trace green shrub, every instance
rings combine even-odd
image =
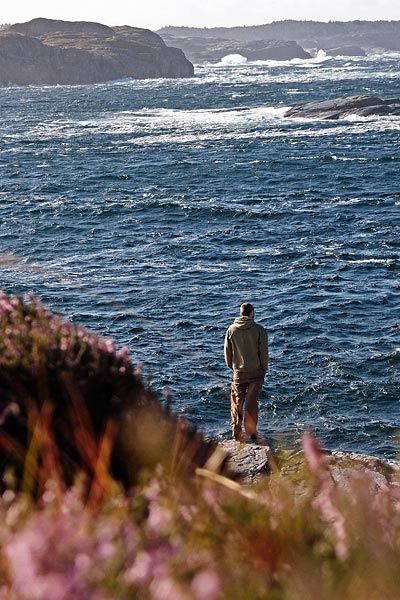
[[[153,468],[160,463],[168,463],[170,468],[175,468],[171,461],[179,462],[181,468],[187,468],[205,461],[212,448],[196,430],[170,413],[167,405],[162,405],[130,360],[127,348],[116,350],[113,340],[103,338],[80,327],[67,322],[44,307],[38,299],[30,297],[26,303],[19,297],[9,297],[1,292],[0,298],[0,447],[2,451],[1,472],[8,476],[12,467],[17,485],[21,483],[25,491],[39,492],[49,476],[56,478],[65,485],[71,485],[77,474],[83,472],[102,489],[108,486],[110,474],[128,488],[134,484],[143,469]]]

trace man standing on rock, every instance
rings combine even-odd
[[[224,352],[226,364],[233,372],[231,388],[231,420],[233,437],[241,442],[245,440],[242,424],[244,419],[245,434],[254,440],[263,440],[262,436],[257,432],[258,416],[258,400],[268,368],[268,337],[265,328],[254,321],[254,306],[249,303],[243,303],[240,308],[240,314],[226,332],[224,347]]]

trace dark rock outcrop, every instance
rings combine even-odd
[[[305,118],[333,120],[343,118],[352,115],[363,117],[373,116],[386,115],[400,116],[400,98],[394,98],[385,100],[373,95],[355,95],[353,96],[337,98],[332,100],[317,101],[299,104],[293,107],[286,112],[284,116],[290,118]]]
[[[84,84],[97,83],[124,78],[173,78],[193,76],[194,70],[193,66],[180,49],[167,46],[160,36],[148,30],[126,26],[112,28],[101,24],[88,22],[70,22],[38,18],[27,23],[15,24],[0,32],[0,85],[15,84],[19,85],[40,84]]]
[[[359,56],[363,57],[366,56],[366,53],[361,47],[352,45],[353,46],[345,46],[330,48],[325,49],[326,54],[329,56],[341,56],[348,57],[352,56],[355,57]]]
[[[191,62],[198,64],[209,62],[213,63],[218,62],[227,55],[236,54],[243,56],[248,60],[290,60],[296,58],[304,59],[312,57],[300,45],[293,41],[267,40],[240,41],[232,39],[214,38],[206,36],[202,37],[181,37],[166,33],[161,35],[165,42],[180,48]]]

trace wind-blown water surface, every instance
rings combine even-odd
[[[257,319],[267,327],[270,339],[270,372],[261,399],[260,431],[277,443],[290,446],[310,426],[328,448],[366,452],[384,458],[398,455],[400,341],[399,337],[400,119],[395,117],[353,118],[337,121],[285,120],[283,112],[296,102],[360,93],[375,93],[383,97],[400,96],[400,55],[355,59],[318,59],[285,63],[226,64],[198,67],[193,80],[120,81],[95,86],[0,88],[1,114],[0,163],[0,287],[8,293],[34,292],[52,310],[103,335],[113,337],[118,346],[128,345],[134,360],[142,363],[156,390],[171,386],[176,407],[212,437],[229,437],[229,372],[225,366],[222,351],[224,334],[243,300],[255,303]]]

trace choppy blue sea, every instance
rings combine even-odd
[[[53,311],[129,348],[134,362],[143,362],[145,374],[160,395],[165,385],[172,389],[175,408],[212,437],[230,438],[229,409],[230,374],[223,361],[223,336],[243,300],[255,303],[256,319],[268,329],[270,345],[270,371],[261,396],[260,431],[276,445],[294,447],[305,430],[311,428],[327,448],[370,453],[379,457],[396,458],[399,450],[400,402],[400,117],[348,118],[340,121],[286,120],[282,112],[297,102],[370,92],[386,98],[400,96],[400,55],[348,59],[320,57],[306,61],[230,64],[196,67],[195,78],[183,80],[125,80],[87,87],[0,87],[0,288],[10,294],[34,293]]]

